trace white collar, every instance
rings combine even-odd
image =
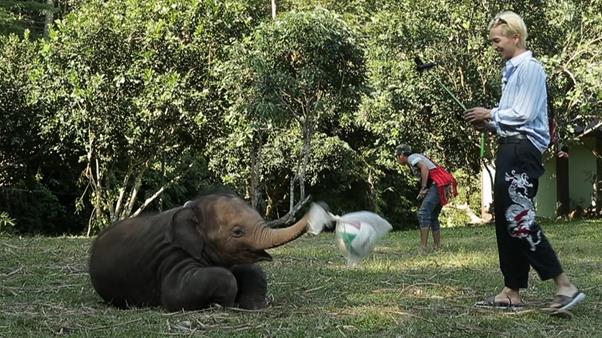
[[[528,50],[524,52],[516,56],[515,56],[506,62],[506,68],[508,69],[514,67],[516,67],[522,63],[527,61],[528,60],[532,57],[532,52]]]

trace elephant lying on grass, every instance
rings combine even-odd
[[[297,238],[306,232],[310,223],[322,222],[325,211],[314,203],[309,212],[297,223],[287,228],[273,229],[267,227],[263,218],[243,200],[231,194],[211,194],[189,202],[184,205],[155,215],[130,218],[114,224],[101,233],[92,244],[89,265],[89,272],[94,289],[105,300],[120,308],[150,306],[161,306],[170,311],[202,309],[212,304],[249,309],[260,309],[266,306],[267,281],[265,274],[256,261],[269,261],[273,258],[264,250],[285,244]]]

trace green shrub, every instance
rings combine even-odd
[[[1,213],[0,211],[0,234],[10,234],[14,232],[15,220],[12,218],[10,216],[7,212],[2,211]]]

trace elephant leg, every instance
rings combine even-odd
[[[205,308],[213,304],[218,304],[225,307],[234,307],[236,296],[238,292],[237,283],[236,279],[231,271],[227,269],[219,267],[206,267],[178,272],[174,272],[166,276],[163,282],[161,300],[162,304],[168,311],[191,310],[195,310]]]
[[[237,280],[238,288],[238,293],[235,300],[236,306],[245,309],[261,309],[267,307],[267,300],[266,296],[267,292],[267,279],[265,274],[259,265],[253,264],[243,265],[234,266],[231,270]]]

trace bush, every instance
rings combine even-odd
[[[12,218],[10,216],[7,212],[2,211],[1,213],[0,211],[0,234],[10,234],[14,232],[15,220]]]
[[[34,234],[60,234],[73,231],[73,229],[69,229],[67,225],[73,225],[71,221],[72,216],[68,215],[66,209],[59,201],[56,195],[43,185],[38,183],[31,190],[23,187],[0,188],[0,210],[5,210],[4,213],[11,216],[3,217],[0,224],[4,224],[3,228],[10,226],[12,232]],[[9,222],[12,218],[13,222]]]

